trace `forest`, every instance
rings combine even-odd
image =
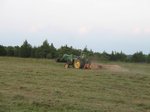
[[[21,46],[6,46],[0,45],[0,56],[20,57],[27,58],[40,58],[55,59],[62,56],[64,54],[71,54],[79,56],[81,53],[82,52],[86,53],[87,57],[88,57],[94,60],[107,61],[114,61],[129,62],[146,63],[150,63],[150,54],[145,54],[141,51],[135,53],[131,55],[126,54],[121,51],[122,52],[113,51],[110,53],[104,52],[106,51],[98,52],[94,52],[94,51],[90,49],[90,50],[86,47],[83,49],[77,49],[70,46],[65,45],[60,47],[61,48],[57,48],[52,44],[54,43],[49,44],[47,40],[43,41],[42,45],[40,46],[32,46],[26,39]]]

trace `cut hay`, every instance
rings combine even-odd
[[[126,69],[118,65],[115,65],[111,64],[113,65],[107,64],[102,64],[96,63],[92,63],[91,65],[91,69],[94,70],[98,70],[105,69],[105,70],[117,72],[122,71],[128,71]]]

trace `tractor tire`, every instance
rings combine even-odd
[[[77,60],[74,60],[73,67],[77,69],[83,68],[84,67],[84,63],[83,60],[79,59],[75,59]]]
[[[74,60],[73,66],[75,67],[73,68],[79,69],[81,65],[81,63],[79,59],[75,59],[77,60]]]

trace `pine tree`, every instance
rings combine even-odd
[[[31,55],[31,51],[32,47],[31,46],[27,41],[26,39],[20,49],[20,56],[23,57],[30,57]]]
[[[0,56],[6,56],[6,50],[4,46],[0,45]]]

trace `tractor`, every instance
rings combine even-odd
[[[56,60],[58,62],[65,62],[65,63],[64,67],[67,68],[71,67],[72,65],[73,68],[80,69],[84,69],[82,68],[86,69],[90,69],[91,65],[90,67],[91,63],[90,62],[84,53],[83,52],[80,56],[76,56],[72,54],[71,55],[65,54],[61,57]]]

